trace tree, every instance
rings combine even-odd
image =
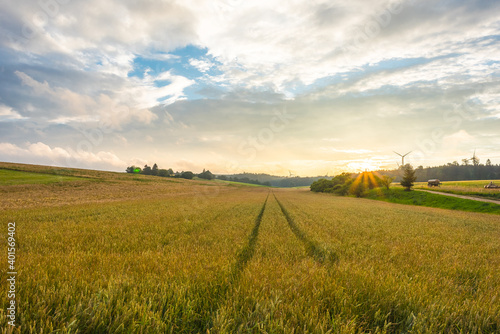
[[[406,191],[410,191],[413,186],[415,181],[416,181],[415,171],[411,165],[407,164],[403,166],[403,177],[400,183],[405,189]]]
[[[204,169],[202,173],[198,174],[198,177],[204,179],[211,180],[215,178],[213,174],[208,170],[206,170]]]
[[[127,167],[126,172],[129,173],[141,173],[142,171],[140,167],[137,167],[133,165],[134,166],[131,166]]]
[[[143,169],[142,172],[142,174],[147,175],[151,175],[152,172],[151,167],[146,164]]]
[[[379,180],[380,185],[386,187],[389,191],[391,183],[394,181],[395,177],[391,177],[387,175],[384,175],[380,178],[380,182]]]
[[[351,185],[349,189],[349,192],[353,195],[359,198],[359,197],[363,197],[366,195],[367,189],[367,188],[363,182],[358,182],[354,181]]]
[[[468,166],[469,164],[469,159],[465,158],[466,159],[462,159],[462,165],[464,166]]]
[[[310,187],[311,191],[316,192],[321,192],[332,193],[344,196],[348,194],[351,189],[351,186],[353,182],[353,179],[350,173],[343,173],[334,177],[330,180],[324,179],[320,179],[312,183]]]
[[[311,191],[316,192],[326,192],[328,188],[333,188],[334,183],[330,180],[324,179],[319,179],[311,184],[310,189]]]
[[[491,160],[489,159],[487,159],[486,164],[486,166],[492,166]]]
[[[194,175],[194,173],[190,171],[186,171],[186,172],[183,171],[180,175],[181,178],[188,179],[193,179]]]
[[[151,171],[151,175],[156,175],[154,176],[158,175],[158,170],[159,170],[157,165],[156,162],[153,166],[153,167]]]

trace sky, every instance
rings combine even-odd
[[[219,174],[247,172],[305,176],[331,175],[345,171],[397,168],[402,160],[393,151],[403,154],[412,151],[404,160],[415,166],[435,166],[472,157],[475,151],[481,162],[500,163],[500,2],[492,0],[382,0],[364,1],[310,0],[304,1],[244,0],[133,0],[32,0],[16,1],[0,0],[0,161],[120,171],[131,165],[141,166],[157,163],[159,167],[198,172],[205,168]]]

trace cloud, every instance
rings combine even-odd
[[[78,94],[67,89],[58,87],[52,88],[47,81],[39,82],[35,80],[25,73],[18,71],[13,72],[18,76],[22,83],[22,84],[32,88],[34,94],[45,97],[58,104],[62,108],[72,108],[68,111],[72,114],[83,115],[91,114],[93,109],[97,106],[94,100],[88,96]]]
[[[80,53],[82,60],[89,51],[102,55],[113,54],[122,50],[127,50],[129,54],[138,53],[152,48],[170,51],[185,44],[196,36],[192,26],[195,21],[190,12],[173,1],[154,2],[150,1],[138,3],[133,1],[110,1],[103,3],[96,0],[90,0],[84,4],[72,1],[63,3],[58,1],[50,2],[27,1],[17,4],[6,3],[2,5],[5,20],[1,27],[9,31],[22,42],[22,47],[28,48],[33,52],[39,53],[62,52],[76,54]],[[11,40],[3,40],[10,47],[18,46]]]
[[[184,90],[195,83],[193,80],[190,80],[182,76],[174,75],[169,71],[165,71],[154,77],[146,75],[143,81],[146,84],[141,87],[142,92],[136,94],[144,101],[141,106],[149,108],[156,106],[161,98],[168,97],[168,98],[161,101],[161,104],[168,105],[185,98]],[[170,84],[159,87],[155,86],[162,81],[168,81]]]
[[[26,117],[21,116],[18,112],[14,110],[10,107],[3,105],[0,104],[0,122],[2,121],[15,120],[19,120],[26,119]]]
[[[193,58],[189,60],[189,64],[199,70],[199,71],[204,73],[210,70],[214,65],[213,63],[206,59],[193,59]]]
[[[41,142],[33,143],[28,143],[22,147],[9,143],[0,143],[0,159],[3,161],[25,162],[69,167],[90,167],[99,169],[116,170],[122,170],[127,164],[111,152],[100,151],[96,153],[93,153],[80,150],[76,151],[70,148],[52,147]]]
[[[473,1],[455,0],[438,4],[429,0],[416,1],[376,0],[367,5],[365,1],[296,1],[285,3],[271,0],[143,1],[71,2],[54,0],[52,9],[35,0],[3,3],[0,18],[0,140],[4,150],[23,159],[41,161],[44,153],[48,162],[69,159],[83,165],[114,166],[120,163],[118,156],[129,162],[162,159],[162,166],[178,160],[178,168],[210,167],[225,170],[227,161],[237,160],[244,169],[296,170],[300,174],[329,169],[329,164],[347,167],[349,157],[361,163],[375,155],[388,163],[393,160],[383,152],[412,149],[441,129],[442,135],[434,141],[435,153],[426,157],[431,164],[463,153],[448,148],[462,131],[468,134],[492,156],[498,144],[500,68],[500,3],[486,0]],[[270,121],[283,106],[295,118],[281,131],[273,133],[273,140],[260,149],[252,163],[239,153],[238,146],[270,127]],[[88,133],[102,134],[99,152],[78,152],[77,145]],[[469,111],[470,116],[453,113],[456,108]]]
[[[473,44],[498,31],[497,18],[498,5],[482,1],[481,6],[474,6],[462,1],[455,1],[453,8],[432,6],[430,1],[417,2],[403,1],[374,1],[368,6],[362,1],[353,1],[348,4],[338,1],[297,2],[278,7],[273,1],[256,1],[251,3],[239,3],[235,6],[222,6],[227,2],[221,1],[221,8],[205,2],[192,8],[199,19],[199,39],[209,48],[209,53],[220,61],[224,78],[232,83],[252,87],[265,85],[280,90],[287,90],[289,85],[296,80],[308,85],[323,77],[357,69],[361,66],[379,63],[385,60],[404,58],[430,58],[456,53],[472,54],[476,52]],[[493,45],[488,53],[487,59],[496,58]],[[466,44],[462,32],[467,30]],[[481,17],[481,25],[478,25],[477,17]],[[485,66],[482,61],[478,66]]]
[[[53,107],[54,118],[49,121],[62,123],[75,122],[89,122],[102,121],[114,127],[118,127],[127,122],[136,121],[147,124],[156,119],[156,115],[149,110],[160,103],[169,104],[183,98],[183,90],[192,84],[191,80],[165,72],[156,77],[146,75],[144,79],[131,79],[120,87],[116,87],[114,92],[106,94],[102,92],[93,96],[78,93],[62,87],[52,87],[47,81],[39,82],[23,72],[15,71],[16,76],[20,79],[23,84],[31,88],[34,94],[41,99],[48,100]],[[156,83],[167,79],[170,83],[158,88]],[[49,117],[52,112],[46,109],[44,116]],[[158,101],[163,98],[167,98],[162,102]]]
[[[444,145],[445,145],[450,149],[456,149],[462,147],[466,144],[469,146],[475,142],[476,142],[476,138],[468,133],[468,132],[464,130],[459,130],[461,131],[456,132],[444,137],[443,140]]]
[[[373,0],[368,7],[362,0],[348,2],[332,1],[293,2],[286,5],[276,1],[255,0],[250,3],[226,0],[177,2],[173,1],[154,2],[110,1],[104,3],[93,0],[84,4],[71,2],[48,9],[32,0],[19,4],[4,4],[4,21],[2,28],[24,40],[24,48],[35,54],[61,53],[69,55],[84,68],[125,77],[131,71],[134,56],[143,54],[145,58],[171,60],[179,56],[167,54],[177,48],[190,44],[199,45],[208,49],[208,54],[217,60],[217,66],[207,59],[190,58],[189,62],[204,74],[215,65],[223,74],[211,77],[215,81],[224,81],[244,87],[266,87],[290,94],[296,82],[309,86],[322,78],[357,69],[366,65],[379,63],[385,60],[405,58],[431,58],[453,54],[464,54],[463,60],[477,68],[485,65],[485,61],[498,58],[497,47],[491,42],[499,32],[497,17],[499,5],[494,2],[482,1],[474,2],[454,1],[452,6],[435,6],[432,1]],[[32,27],[34,32],[31,36],[23,36],[23,28]],[[14,49],[16,44],[6,38],[4,45]],[[482,53],[484,61],[477,61]]]

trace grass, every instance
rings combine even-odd
[[[500,214],[500,204],[489,203],[440,195],[419,191],[406,191],[401,188],[384,189],[376,188],[377,189],[370,190],[365,198],[385,201],[393,203],[431,207],[472,212],[480,212],[485,213]]]
[[[482,197],[500,200],[500,189],[486,189],[483,187],[493,181],[496,184],[500,184],[500,180],[484,180],[480,181],[444,181],[440,187],[435,187],[429,188],[426,182],[419,182],[415,184],[415,189],[424,189],[441,192],[470,196]]]
[[[0,186],[9,185],[34,184],[47,184],[51,183],[62,182],[77,181],[82,179],[76,177],[64,176],[49,174],[34,173],[17,171],[4,169],[0,169]]]
[[[334,332],[351,332],[434,333],[499,332],[500,304],[497,300],[499,293],[499,259],[494,257],[500,250],[496,244],[500,231],[500,217],[474,213],[468,213],[421,207],[395,205],[391,203],[343,197],[334,197],[324,194],[285,192],[277,196],[293,215],[300,228],[323,247],[337,251],[339,260],[334,268],[320,267],[305,273],[308,289],[301,285],[296,289],[311,297],[304,299],[304,308],[314,310],[319,314],[315,323],[325,329],[329,323]]]
[[[152,176],[148,182],[100,174],[106,182],[66,182],[61,185],[46,184],[0,186],[7,203],[0,206],[1,235],[0,248],[6,249],[7,222],[16,221],[18,326],[13,333],[303,333],[491,333],[500,331],[500,216],[415,206],[313,193],[305,190],[234,186],[223,183],[182,180],[172,183]],[[0,298],[0,333],[10,333],[6,324],[7,298]],[[4,255],[0,260],[0,268],[5,271],[8,259]],[[0,290],[6,292],[6,279],[0,281]]]

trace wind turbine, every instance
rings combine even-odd
[[[405,166],[404,161],[405,156],[409,155],[409,154],[413,152],[411,151],[403,155],[397,152],[393,151],[393,152],[402,157],[402,166]]]
[[[294,175],[295,174],[291,174],[293,173],[289,170],[289,177],[293,177]]]
[[[475,166],[479,165],[479,160],[476,155],[476,150],[475,148],[474,153],[472,159],[471,157],[473,165]]]

